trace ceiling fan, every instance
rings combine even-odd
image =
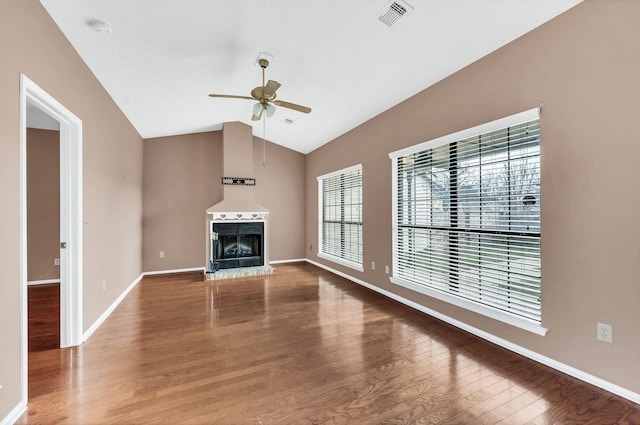
[[[265,112],[266,117],[271,117],[275,112],[275,105],[305,113],[311,113],[311,108],[280,100],[276,100],[276,92],[281,84],[273,80],[269,80],[265,85],[265,70],[269,65],[269,61],[264,58],[259,58],[258,63],[262,70],[262,86],[255,87],[251,92],[251,96],[228,95],[218,94],[209,94],[210,97],[219,98],[228,98],[254,100],[258,102],[253,107],[252,121],[259,121]]]

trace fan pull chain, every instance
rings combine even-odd
[[[266,105],[263,104],[262,116],[263,118],[263,168],[266,168]],[[262,66],[262,86],[264,90],[265,84],[265,68],[266,67]]]

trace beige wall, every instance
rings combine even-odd
[[[28,281],[59,279],[60,275],[60,268],[54,264],[54,259],[60,257],[60,178],[59,131],[35,129],[27,129],[27,248],[28,268],[27,277]]]
[[[254,174],[256,178],[256,185],[254,193],[254,200],[269,210],[269,261],[301,259],[306,257],[304,249],[305,219],[305,155],[272,143],[266,142],[265,164],[263,168],[263,143],[261,138],[253,137],[253,148]]]
[[[307,156],[307,257],[417,302],[487,332],[634,391],[640,392],[640,221],[640,180],[637,176],[640,141],[634,126],[640,116],[640,48],[640,2],[625,0],[584,2],[561,16],[402,103]],[[389,152],[538,106],[543,101],[541,119],[542,167],[542,228],[543,324],[550,332],[541,337],[390,284],[382,265],[391,265],[391,164]],[[364,273],[359,273],[317,257],[317,175],[363,162],[364,195]],[[614,345],[596,341],[596,322],[614,325]],[[379,266],[373,272],[369,266],[372,260]]]
[[[172,270],[206,266],[207,231],[205,209],[223,200],[222,171],[222,131],[148,139],[144,141],[144,227],[143,265],[145,271]],[[253,138],[253,171],[257,184],[253,191],[254,200],[269,209],[269,228],[270,236],[269,255],[271,261],[304,258],[305,213],[304,209],[305,189],[305,155],[268,142],[266,146],[266,167],[262,167],[262,139]],[[165,252],[165,258],[158,257],[160,250]]]
[[[4,273],[0,286],[0,382],[0,418],[4,417],[20,402],[20,364],[19,177],[19,98],[20,74],[23,73],[81,119],[83,123],[83,220],[84,227],[83,324],[86,330],[141,273],[142,161],[142,140],[77,54],[37,0],[2,0],[0,7],[0,193],[0,268]],[[102,290],[102,280],[106,281],[106,292]]]
[[[221,173],[222,137],[220,131],[150,139],[144,140],[144,207],[143,230],[143,267],[145,271],[171,270],[205,266],[205,251],[207,240],[205,214],[205,209],[222,199]],[[165,251],[165,257],[160,259],[159,252]]]

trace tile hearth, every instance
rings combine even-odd
[[[235,268],[223,269],[219,270],[214,273],[206,273],[207,277],[207,280],[213,280],[230,279],[247,277],[268,275],[277,273],[273,267],[269,266],[257,266],[255,267],[247,267]]]

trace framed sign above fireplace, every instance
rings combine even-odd
[[[221,177],[221,181],[223,185],[234,185],[251,186],[255,186],[256,184],[256,180],[255,178],[243,177]]]

